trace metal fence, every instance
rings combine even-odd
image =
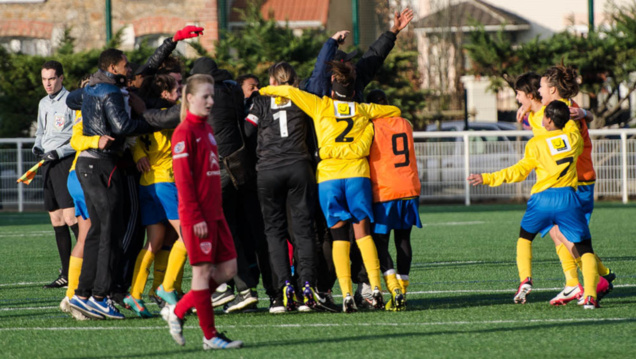
[[[530,190],[536,179],[533,171],[525,182],[491,188],[487,186],[471,187],[466,180],[469,174],[496,171],[512,165],[523,157],[525,145],[531,134],[527,131],[493,131],[457,132],[418,132],[414,134],[416,141],[415,147],[422,189],[420,199],[427,201],[447,200],[462,201],[468,206],[472,200],[499,199],[524,199],[529,197]],[[621,129],[617,130],[590,130],[593,146],[592,156],[597,177],[595,192],[596,198],[622,199],[623,203],[627,203],[630,196],[636,196],[636,138],[636,129]]]
[[[527,131],[497,131],[457,132],[417,132],[413,135],[416,140],[415,148],[419,173],[422,186],[420,199],[424,201],[459,201],[469,205],[472,200],[521,200],[529,197],[530,190],[535,180],[534,171],[524,182],[492,188],[485,186],[471,187],[465,179],[472,173],[492,172],[512,165],[523,157],[525,145],[531,134]],[[593,160],[597,175],[596,189],[595,194],[597,198],[621,199],[626,204],[630,196],[636,196],[636,138],[636,129],[622,129],[620,130],[591,130],[590,134],[593,140]],[[0,205],[6,210],[24,211],[25,207],[34,208],[41,208],[43,201],[41,175],[37,175],[29,186],[16,183],[17,178],[38,161],[30,150],[35,139],[0,139],[0,145],[9,148],[0,149]]]

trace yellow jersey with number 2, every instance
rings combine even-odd
[[[399,117],[401,113],[400,109],[394,106],[386,106],[374,104],[361,104],[353,102],[346,102],[334,100],[326,96],[321,98],[291,86],[271,86],[265,87],[260,90],[261,95],[282,97],[290,99],[302,110],[313,119],[319,147],[332,146],[346,146],[362,138],[365,131],[373,131],[372,127],[368,129],[370,119],[389,117]],[[365,156],[355,159],[347,159],[329,158],[321,161],[317,168],[317,182],[319,183],[330,180],[360,177],[370,178],[369,164]],[[363,145],[370,148],[371,140]]]

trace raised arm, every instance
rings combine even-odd
[[[356,91],[362,91],[373,79],[381,67],[386,58],[394,46],[397,38],[397,34],[408,25],[413,18],[413,10],[406,8],[399,13],[395,11],[394,18],[394,23],[390,30],[384,33],[373,43],[370,46],[363,56],[356,64],[357,81]]]
[[[333,59],[340,43],[344,40],[349,33],[349,31],[344,30],[338,32],[335,34],[325,42],[319,53],[312,73],[305,88],[306,91],[315,95],[322,96],[328,95],[330,88],[330,72],[327,63]]]

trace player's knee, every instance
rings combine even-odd
[[[587,239],[582,241],[578,243],[574,243],[574,245],[577,251],[581,256],[587,253],[594,253],[592,246],[592,244],[591,239]]]
[[[522,227],[520,227],[520,232],[519,237],[530,241],[533,241],[537,234],[535,231],[535,233],[531,233],[527,231]]]

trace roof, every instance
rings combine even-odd
[[[265,0],[261,6],[261,13],[265,19],[270,19],[270,12],[273,12],[274,18],[279,23],[284,24],[288,22],[291,28],[310,28],[325,27],[327,23],[330,0]],[[235,0],[232,4],[230,15],[230,26],[239,26],[243,25],[243,21],[240,11],[235,10],[246,10],[248,0]]]
[[[465,32],[471,31],[473,20],[483,24],[487,31],[497,31],[503,26],[505,31],[518,31],[529,30],[531,25],[528,21],[514,14],[480,0],[468,0],[445,8],[429,15],[419,20],[415,24],[415,28],[421,31],[429,33],[441,32],[442,28],[446,29],[450,26],[452,32],[460,31]]]

